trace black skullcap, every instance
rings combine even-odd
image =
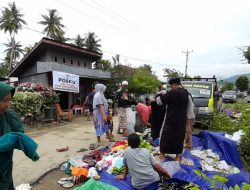
[[[170,78],[168,82],[170,84],[180,84],[180,78],[176,77],[174,78]]]

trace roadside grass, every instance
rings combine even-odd
[[[212,113],[210,118],[206,121],[205,122],[209,130],[214,131],[219,131],[231,134],[237,131],[242,130],[243,130],[245,134],[241,137],[241,140],[238,146],[238,150],[241,157],[242,162],[244,163],[245,168],[249,173],[250,169],[250,117],[250,103],[246,103],[243,99],[238,99],[237,102],[233,103],[228,103],[224,104],[224,102],[221,107],[222,112],[225,108],[229,109],[234,112],[239,111],[241,114],[241,116],[237,118],[238,117],[230,117],[223,112],[216,113]]]

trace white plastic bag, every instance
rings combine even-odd
[[[131,110],[133,109],[131,108],[126,108],[127,125],[127,127],[128,134],[134,133],[135,132],[134,128],[136,121],[136,112]]]
[[[170,161],[162,163],[161,164],[161,165],[164,169],[168,171],[168,173],[172,176],[177,173],[177,172],[181,170],[180,163],[176,161]]]
[[[30,184],[22,184],[18,186],[17,185],[16,190],[30,190],[31,188]]]

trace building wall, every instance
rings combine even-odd
[[[85,77],[99,79],[108,79],[111,77],[111,73],[109,72],[103,72],[105,71],[91,69],[74,66],[70,65],[60,64],[56,62],[37,62],[37,73],[41,73],[55,71],[59,71],[73,74],[78,75],[81,77]]]
[[[37,64],[34,62],[32,62],[28,64],[29,65],[25,67],[27,68],[25,69],[21,72],[20,71],[20,75],[17,77],[20,78],[36,74],[37,72]]]
[[[93,60],[89,58],[83,57],[82,55],[78,55],[75,53],[70,52],[61,50],[49,49],[43,54],[43,57],[38,61],[47,62],[56,62],[62,64],[70,65],[80,67],[88,68],[92,68],[92,64]]]
[[[19,83],[29,82],[36,83],[42,83],[47,86],[49,85],[49,83],[48,74],[46,73],[40,73],[42,74],[38,74],[30,76],[19,77]]]

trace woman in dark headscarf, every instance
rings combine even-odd
[[[102,84],[96,84],[95,87],[96,92],[94,96],[93,103],[93,110],[94,122],[96,133],[98,143],[102,142],[101,141],[100,138],[105,132],[110,142],[114,142],[114,139],[113,139],[109,130],[109,125],[107,121],[108,107],[108,103],[104,95],[105,89],[106,91],[106,86]]]
[[[19,118],[15,112],[9,109],[10,102],[15,92],[15,88],[11,86],[4,83],[0,82],[0,137],[8,133],[13,132],[24,132],[20,118]],[[13,185],[12,172],[12,162],[13,150],[6,152],[0,152],[0,187],[1,190],[10,190],[14,189]]]
[[[12,158],[13,160],[13,150],[16,149],[22,150],[25,154],[28,157],[34,161],[36,161],[39,159],[39,155],[36,153],[37,145],[31,138],[24,134],[24,130],[20,119],[15,112],[9,109],[10,102],[15,92],[15,88],[11,86],[4,83],[0,82],[0,190],[14,190],[12,174],[13,163]]]

